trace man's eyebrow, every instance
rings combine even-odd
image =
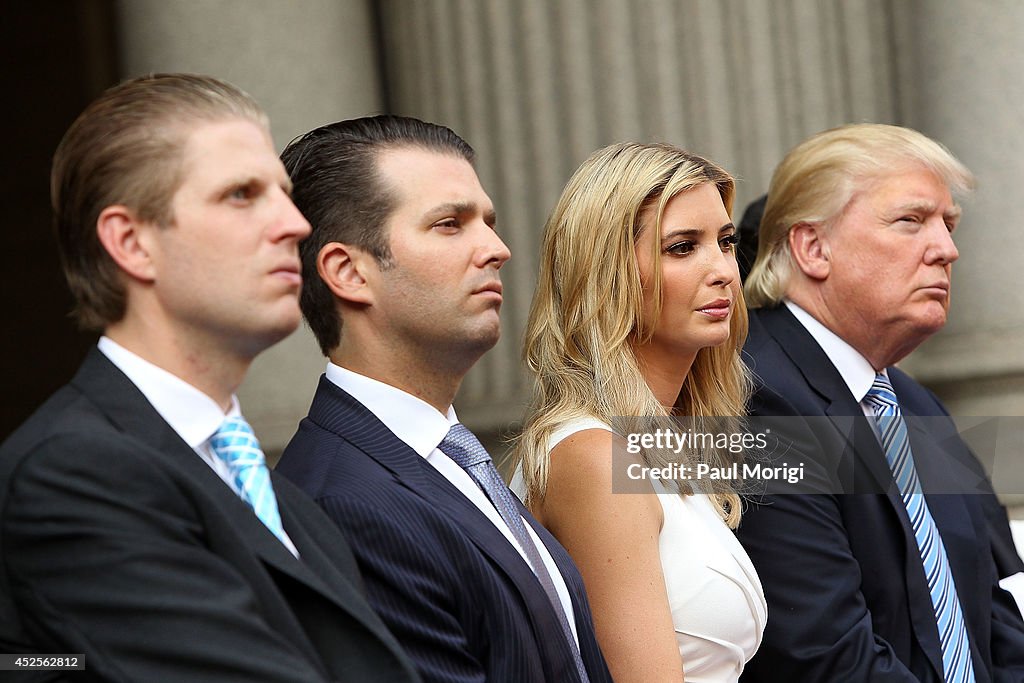
[[[237,175],[227,178],[221,182],[222,191],[228,191],[235,188],[251,186],[253,185],[266,186],[268,183],[272,185],[278,185],[289,194],[293,191],[293,181],[286,175],[282,178],[275,178],[271,179],[259,174],[249,174],[241,173]]]
[[[928,201],[912,201],[894,208],[894,213],[914,212],[919,213],[931,213],[937,210],[937,206],[934,202]],[[955,204],[942,213],[945,220],[957,220],[961,217],[962,209],[959,204]]]
[[[426,214],[433,215],[454,214],[458,215],[472,212],[477,206],[471,202],[447,202],[433,207]]]
[[[909,201],[894,207],[894,213],[911,212],[926,213],[930,213],[936,210],[937,207],[935,203],[927,200],[921,200],[919,201]]]
[[[211,189],[211,196],[223,197],[231,193],[240,188],[246,188],[263,183],[256,175],[239,174],[221,180],[218,185]]]
[[[463,215],[469,213],[473,213],[477,210],[478,206],[475,202],[467,201],[458,201],[439,204],[428,211],[426,215],[430,217],[448,215]],[[483,218],[484,222],[489,226],[493,228],[497,223],[496,212],[492,207],[484,213]]]

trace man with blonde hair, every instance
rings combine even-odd
[[[990,535],[1008,532],[1006,521],[987,517],[995,502],[984,474],[935,396],[893,366],[944,325],[949,304],[951,264],[960,256],[951,237],[962,212],[955,198],[973,187],[973,175],[942,146],[916,131],[888,125],[859,124],[818,133],[794,148],[774,172],[761,225],[758,255],[744,289],[753,309],[746,355],[757,384],[751,414],[773,418],[780,446],[771,456],[807,465],[802,494],[780,490],[753,500],[738,533],[758,570],[770,608],[763,644],[743,675],[748,681],[1024,681],[1024,625],[1011,597],[999,588]]]
[[[416,681],[411,664],[367,602],[353,556],[343,536],[309,498],[267,469],[258,441],[240,411],[235,392],[255,356],[293,331],[299,323],[300,268],[297,245],[311,229],[290,199],[290,181],[274,150],[265,115],[247,94],[215,78],[189,74],[159,74],[130,80],[105,92],[73,123],[54,155],[52,193],[59,248],[80,323],[103,334],[74,377],[0,446],[0,652],[52,655],[15,657],[13,666],[78,669],[95,681]]]

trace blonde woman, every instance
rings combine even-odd
[[[726,482],[695,492],[687,483],[648,481],[650,496],[613,493],[613,447],[624,454],[625,438],[614,431],[613,418],[627,415],[653,430],[669,416],[741,416],[749,386],[739,352],[748,327],[734,253],[737,232],[730,219],[734,182],[727,173],[709,161],[671,146],[624,143],[601,149],[584,162],[569,181],[546,226],[539,279],[526,332],[524,357],[536,380],[535,395],[514,453],[516,485],[533,513],[566,547],[583,573],[601,645],[616,682],[655,682],[686,681],[735,681],[760,642],[767,610],[756,572],[731,531],[740,521],[740,499]],[[649,449],[635,456],[639,464],[658,467],[678,456]],[[684,464],[721,462],[721,452],[684,453]]]

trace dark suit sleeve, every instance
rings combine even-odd
[[[1015,546],[1009,524],[1006,508],[1002,506],[992,488],[986,475],[984,482],[988,489],[988,493],[980,497],[989,530],[995,567],[1000,578],[1004,578],[1020,572],[1024,572],[1024,564]]]
[[[999,578],[1004,578],[1020,572],[1024,572],[1024,561],[1018,553],[1014,543],[1006,509],[1000,502],[985,468],[977,454],[963,441],[959,442],[967,452],[966,465],[976,473],[980,490],[974,493],[984,512],[989,533],[995,567]],[[922,392],[931,404],[929,413],[951,418],[944,405],[932,391],[915,384],[914,386]]]
[[[11,478],[0,530],[3,560],[24,627],[34,640],[54,652],[82,652],[88,670],[100,680],[122,681],[321,681],[325,676],[303,655],[278,636],[263,615],[250,585],[236,570],[205,546],[203,522],[189,498],[194,494],[169,472],[156,466],[141,445],[116,435],[55,435],[25,456]]]
[[[769,606],[768,621],[761,646],[744,671],[743,681],[791,681],[831,683],[835,681],[909,682],[918,680],[896,656],[890,644],[873,632],[871,615],[861,591],[861,567],[851,550],[837,495],[826,493],[764,495],[748,505],[737,533],[758,572]],[[811,490],[832,491],[836,473],[823,455],[813,429],[800,421],[799,413],[786,401],[772,391],[762,388],[756,399],[757,412],[773,416],[791,416],[777,449],[789,463],[804,460],[807,472],[804,483]]]
[[[991,651],[993,666],[993,678],[997,683],[1024,682],[1024,626],[1017,606],[1012,596],[997,585],[993,585],[992,602]]]
[[[379,506],[368,506],[348,497],[342,498],[328,496],[317,500],[329,516],[337,522],[349,540],[357,557],[371,603],[406,652],[412,658],[424,680],[458,683],[483,683],[487,678],[484,666],[474,654],[476,641],[488,634],[468,632],[474,617],[461,612],[470,600],[456,598],[460,593],[471,588],[461,580],[462,569],[453,565],[460,553],[442,546],[443,534],[432,533],[428,526],[437,521],[423,518],[407,519],[400,514],[381,515]]]
[[[1000,504],[995,494],[991,493],[979,495],[984,512],[992,546],[993,564],[991,642],[991,654],[993,669],[993,679],[997,682],[1024,681],[1024,620],[1013,597],[998,585],[998,579],[1020,571],[1020,558],[1013,543],[1005,510]]]
[[[991,654],[994,682],[1024,681],[1024,620],[1012,596],[998,585],[999,579],[1024,570],[1024,567],[1014,545],[1005,508],[1000,503],[983,468],[974,453],[969,454],[986,490],[971,497],[977,500],[983,511],[992,551]]]

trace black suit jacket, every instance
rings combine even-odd
[[[277,471],[295,482],[322,505],[350,539],[375,608],[429,681],[568,682],[580,680],[552,605],[526,562],[478,508],[433,467],[397,437],[358,401],[324,377],[320,382],[310,410],[277,466]],[[531,523],[557,563],[571,593],[582,656],[592,683],[611,680],[596,641],[582,580],[565,550],[522,508],[522,515]]]
[[[770,495],[749,504],[738,533],[759,573],[770,608],[763,644],[744,672],[743,681],[941,681],[942,663],[935,617],[913,531],[877,438],[838,371],[814,339],[785,307],[751,311],[751,330],[744,354],[755,375],[756,391],[751,407],[752,415],[792,417],[774,424],[784,430],[779,451],[790,462],[805,459],[811,488],[820,485],[821,494]],[[962,441],[937,398],[899,370],[890,367],[889,376],[907,420],[912,449],[928,505],[944,543],[970,637],[977,681],[1024,681],[1024,625],[1009,595],[998,587],[985,506],[995,502],[980,465]],[[917,422],[915,416],[936,416]]]
[[[366,602],[355,561],[342,535],[312,501],[281,477],[273,479],[283,525],[302,557],[298,561],[205,462],[165,423],[140,392],[106,357],[94,348],[70,384],[60,390],[0,447],[0,648],[3,652],[84,653],[87,677],[108,681],[414,681],[417,676],[396,642]]]

